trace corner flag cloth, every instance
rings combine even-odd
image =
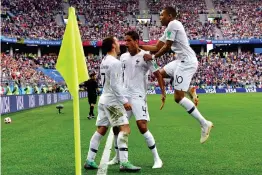
[[[70,6],[69,11],[69,16],[62,42],[56,66],[56,68],[60,73],[64,79],[68,87],[69,91],[73,97],[74,119],[74,128],[75,150],[75,167],[76,175],[81,175],[81,156],[80,133],[79,109],[79,84],[89,79],[82,43],[80,34],[77,22],[74,8]]]

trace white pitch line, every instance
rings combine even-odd
[[[106,175],[107,173],[108,166],[107,163],[109,162],[111,150],[114,137],[114,135],[112,129],[113,128],[111,128],[108,135],[106,143],[102,157],[100,163],[99,168],[97,172],[97,175]]]

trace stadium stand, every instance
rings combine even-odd
[[[225,13],[229,14],[231,21],[226,20],[222,20],[221,27],[224,37],[225,37],[229,39],[236,39],[240,38],[243,39],[262,38],[262,3],[261,1],[253,0],[221,0],[217,1],[214,1],[215,7],[219,13]]]
[[[6,18],[2,18],[1,29],[2,35],[6,36],[23,38],[23,37],[27,38],[50,39],[60,39],[63,34],[64,28],[57,25],[54,19],[54,15],[61,11],[61,0],[55,0],[51,1],[45,0],[41,1],[23,0],[13,0],[15,1],[4,0],[1,5],[7,10],[9,15]]]
[[[157,1],[153,0],[146,0],[151,13],[159,13],[159,10],[168,5],[176,5],[180,12],[180,16],[179,20],[183,23],[190,39],[213,39],[217,37],[215,29],[215,24],[221,29],[224,37],[230,39],[244,38],[242,39],[258,38],[262,38],[262,22],[261,13],[262,15],[261,1],[256,0],[252,1],[233,0],[227,1],[222,0],[218,1],[214,1],[216,11],[219,13],[225,13],[229,14],[231,21],[223,19],[217,24],[206,21],[205,23],[199,21],[199,14],[204,14],[208,13],[205,4],[205,0],[171,0],[173,1],[161,0]],[[46,39],[61,39],[64,31],[64,26],[57,25],[54,16],[62,12],[62,0],[57,0],[50,2],[45,0],[38,3],[28,0],[24,1],[20,0],[11,1],[3,0],[1,7],[10,14],[7,18],[2,18],[2,26],[1,30],[4,36]],[[138,0],[130,0],[127,5],[120,0],[108,1],[90,1],[70,0],[69,4],[76,7],[79,15],[85,15],[86,23],[80,25],[82,39],[99,40],[111,34],[115,35],[122,39],[122,33],[127,30],[134,29],[138,30],[142,37],[142,27],[135,22],[128,19],[128,15],[138,11]],[[150,39],[158,39],[164,28],[154,25],[154,21],[148,24],[150,32]]]
[[[186,31],[188,35],[189,39],[210,39],[215,38],[216,34],[214,28],[214,24],[207,22],[203,24],[199,19],[199,14],[208,13],[206,12],[205,1],[203,0],[199,0],[201,1],[195,0],[174,0],[170,1],[164,0],[157,1],[151,0],[147,0],[148,5],[149,3],[149,8],[152,13],[160,13],[159,9],[162,9],[166,6],[171,5],[177,6],[179,13],[179,19],[184,25]],[[150,25],[150,37],[154,39],[158,39],[164,31],[164,27],[155,26],[154,24]]]
[[[9,54],[1,53],[1,69],[2,67],[1,74],[1,79],[2,81],[15,80],[20,80],[24,82],[37,83],[41,82],[50,83],[54,83],[54,79],[53,81],[50,77],[44,75],[42,72],[36,71],[36,68],[39,66],[34,62],[31,54],[15,54],[12,58]]]
[[[239,54],[232,52],[228,53],[218,54],[212,53],[207,56],[204,52],[202,55],[197,55],[199,62],[199,68],[192,81],[192,85],[202,88],[212,87],[221,88],[229,86],[240,87],[244,87],[248,86],[253,87],[260,87],[262,84],[262,54],[243,53]],[[41,70],[50,63],[50,58],[55,63],[58,56],[43,56],[42,58],[38,58],[31,54],[16,54],[14,58],[11,58],[10,55],[2,54],[3,59],[1,64],[2,70],[2,80],[8,80],[6,79],[28,81],[33,83],[40,82],[55,83],[54,78],[57,82],[61,82],[61,77],[55,72],[54,67],[49,67],[49,69]],[[89,69],[89,72],[99,72],[99,66],[101,62],[101,57],[97,56],[91,56],[87,58],[87,65]],[[161,57],[157,62],[160,67],[175,59],[176,59],[175,54],[170,53]],[[151,74],[150,82],[156,82],[156,79]],[[37,68],[42,71],[36,71],[32,68]]]
[[[33,38],[50,40],[51,39],[61,39],[63,35],[65,27],[57,25],[55,19],[55,15],[62,12],[62,1],[57,0],[50,3],[46,0],[39,3],[28,0],[24,1],[20,0],[11,1],[5,0],[1,5],[5,10],[10,12],[12,15],[2,19],[2,26],[1,31],[4,36],[24,38]],[[118,0],[112,1],[90,1],[88,4],[86,1],[70,0],[69,4],[77,8],[77,14],[85,15],[86,23],[80,25],[80,29],[83,40],[87,39],[92,40],[100,40],[109,35],[115,35],[121,39],[124,32],[128,30],[135,29],[141,34],[142,32],[141,26],[130,26],[127,17],[132,10],[137,10],[138,6],[138,1],[134,0],[130,1],[128,6],[124,3]]]
[[[135,20],[134,15],[140,12],[138,0],[127,0],[124,4],[122,0],[67,0],[69,1],[55,0],[51,1],[45,0],[40,1],[26,0],[3,0],[1,4],[2,19],[1,27],[2,36],[18,38],[18,40],[31,39],[54,40],[61,40],[65,29],[65,24],[59,26],[55,18],[56,15],[60,15],[62,19],[67,17],[63,5],[65,3],[75,7],[79,18],[84,15],[85,22],[78,21],[81,35],[83,41],[101,40],[105,37],[112,35],[116,36],[122,41],[124,33],[129,30],[137,30],[143,39],[143,30],[147,27],[150,40],[157,40],[162,34],[165,28],[160,26],[156,21],[150,21],[150,23],[141,23]],[[190,40],[212,40],[217,39],[218,34],[216,28],[221,29],[222,34],[225,39],[251,39],[262,38],[262,1],[256,0],[225,0],[213,1],[215,13],[223,14],[227,14],[229,18],[222,18],[214,22],[210,21],[201,21],[199,15],[209,13],[204,0],[145,0],[151,14],[159,14],[159,10],[168,5],[174,5],[178,7],[179,11],[179,19],[184,25],[187,33]],[[239,52],[233,51],[228,53],[218,53],[212,52],[208,54],[198,52],[199,66],[198,72],[193,79],[192,84],[200,88],[215,87],[220,88],[229,86],[240,87],[262,87],[262,55],[251,52]],[[2,82],[15,81],[27,82],[33,84],[35,83],[54,84],[62,81],[55,69],[57,54],[44,54],[40,56],[30,53],[14,53],[12,57],[11,54],[1,50],[1,78]],[[102,54],[92,53],[86,56],[89,72],[98,72]],[[157,62],[161,67],[171,61],[175,59],[175,55],[171,53],[161,57]],[[157,85],[154,77],[150,75],[150,82]]]

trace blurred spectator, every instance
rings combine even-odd
[[[243,39],[262,38],[262,1],[260,0],[214,0],[215,7],[218,12],[221,13],[227,13],[232,21],[223,20],[220,27],[224,37],[228,39]]]

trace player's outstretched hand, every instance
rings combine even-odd
[[[145,62],[146,61],[152,60],[152,55],[148,54],[144,54],[143,59],[144,57]]]
[[[162,110],[165,104],[166,95],[163,95],[162,93],[161,98],[162,103],[160,109],[161,110]]]
[[[125,110],[128,111],[132,110],[131,105],[129,103],[125,103],[124,106]]]

